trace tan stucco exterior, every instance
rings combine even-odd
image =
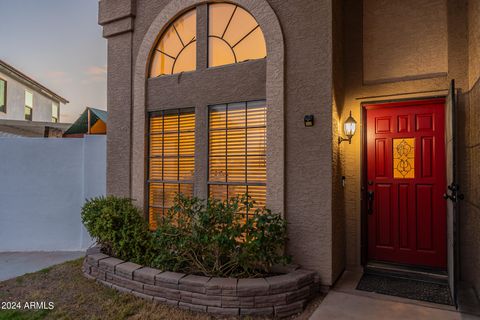
[[[422,48],[427,44],[415,42],[423,41],[423,38],[383,34],[390,39],[384,40],[365,36],[365,28],[371,28],[370,22],[364,21],[371,13],[361,13],[370,3],[379,4],[376,0],[357,1],[353,0],[346,0],[344,12],[344,87],[345,92],[341,118],[345,119],[351,110],[356,119],[360,120],[359,134],[354,136],[352,145],[341,146],[344,160],[344,173],[346,177],[346,186],[344,190],[344,206],[346,222],[346,244],[347,268],[355,268],[361,263],[362,253],[361,192],[362,150],[361,146],[363,125],[361,121],[361,105],[366,102],[385,101],[440,96],[445,96],[448,92],[450,80],[454,79],[459,90],[458,105],[458,139],[459,157],[457,165],[460,169],[460,186],[467,199],[460,204],[459,219],[461,280],[467,283],[472,283],[478,293],[480,280],[478,269],[480,253],[479,248],[480,243],[479,202],[480,196],[478,192],[479,170],[476,164],[480,158],[474,156],[478,151],[478,138],[479,114],[478,110],[480,103],[478,91],[479,65],[478,55],[479,49],[479,8],[478,1],[422,1],[422,6],[402,1],[403,10],[410,9],[410,15],[403,14],[395,19],[395,25],[400,30],[408,30],[401,25],[409,25],[418,21],[417,14],[422,16],[421,9],[431,6],[437,10],[444,5],[445,12],[435,12],[437,17],[446,16],[445,26],[436,25],[437,29],[445,31],[439,40],[438,52],[430,50],[430,57],[418,52],[418,48]],[[371,46],[370,40],[376,46],[383,42],[395,47],[395,42],[407,42],[390,51],[389,63],[396,64],[395,73],[383,75],[377,69],[375,55],[365,50]],[[430,66],[430,72],[420,63],[429,58],[438,62]],[[418,55],[418,67],[413,69],[410,57]],[[433,31],[434,35],[426,35],[426,40],[432,48],[436,45],[427,39],[440,36]],[[441,57],[447,52],[446,66]],[[444,40],[448,48],[445,52]]]
[[[416,73],[410,67],[410,60],[404,59],[404,70],[401,70],[402,57],[410,55],[404,51],[405,46],[397,48],[395,61],[396,59],[398,74],[403,76],[396,81],[389,80],[384,82],[366,83],[364,67],[375,63],[365,61],[366,57],[358,53],[371,44],[364,42],[362,27],[364,23],[362,17],[363,7],[361,2],[352,0],[346,0],[345,33],[345,96],[342,118],[346,119],[350,110],[356,119],[360,120],[359,134],[355,135],[351,146],[343,146],[346,164],[345,173],[347,180],[345,191],[345,208],[347,224],[347,264],[353,266],[360,265],[361,253],[359,243],[361,243],[361,223],[360,219],[361,203],[361,171],[362,165],[361,156],[362,152],[361,145],[363,124],[361,120],[361,105],[366,102],[387,101],[424,97],[445,96],[448,92],[450,80],[455,78],[457,87],[465,89],[467,81],[466,58],[467,38],[464,36],[467,30],[464,15],[467,11],[464,3],[457,1],[449,1],[448,20],[448,32],[446,36],[450,48],[448,58],[448,71],[443,74],[434,73],[429,77],[420,70]],[[397,20],[397,24],[410,24],[408,16],[402,19]],[[410,44],[411,50],[416,51],[416,44]],[[409,41],[404,38],[398,38],[398,42]],[[417,37],[410,41],[420,41]],[[411,10],[416,9],[412,5]]]
[[[469,80],[464,99],[465,107],[460,130],[463,138],[460,155],[461,159],[461,182],[465,196],[465,201],[462,202],[460,216],[461,234],[461,270],[462,278],[468,286],[475,288],[478,295],[480,292],[480,273],[477,268],[480,264],[480,172],[479,166],[480,162],[480,134],[478,129],[480,125],[480,35],[480,1],[470,1],[468,4],[468,49],[469,55],[468,70]]]
[[[381,0],[364,0],[363,5],[364,15],[363,24],[363,72],[364,83],[397,82],[402,79],[432,78],[436,76],[445,76],[448,70],[447,8],[447,3],[443,0],[415,0],[393,1],[387,5]]]
[[[258,21],[265,35],[268,54],[266,61],[253,61],[234,66],[206,69],[205,57],[197,56],[199,69],[193,73],[148,80],[146,74],[151,49],[159,35],[173,19],[193,6],[207,3],[199,0],[165,1],[120,1],[102,0],[100,4],[100,22],[104,27],[104,34],[109,40],[109,111],[115,115],[109,119],[108,176],[108,193],[134,197],[141,208],[145,200],[145,140],[146,112],[165,108],[196,107],[197,129],[196,139],[199,146],[207,140],[207,131],[201,128],[207,116],[207,106],[212,104],[259,99],[267,99],[267,203],[270,208],[285,215],[290,223],[288,251],[292,253],[296,261],[306,267],[318,271],[324,284],[333,284],[331,195],[332,175],[332,140],[317,137],[332,137],[331,113],[332,99],[331,33],[332,29],[331,5],[329,1],[304,1],[302,6],[286,6],[284,1],[239,0],[234,2],[248,10]],[[207,195],[204,161],[196,162],[195,194],[203,197]],[[312,128],[304,128],[303,118],[304,114],[315,114],[317,124]],[[196,159],[205,159],[207,155],[205,148],[196,148]],[[335,274],[339,275],[343,268],[341,264]],[[286,108],[287,101],[291,101],[290,107]]]
[[[368,102],[447,95],[450,79],[455,79],[460,91],[460,127],[465,129],[459,136],[461,177],[466,200],[462,207],[462,260],[479,265],[479,172],[474,163],[480,159],[478,135],[474,129],[480,125],[478,79],[480,72],[479,62],[479,1],[435,0],[410,1],[346,0],[230,0],[248,10],[258,21],[265,35],[268,59],[211,69],[206,68],[206,55],[197,54],[197,72],[150,79],[146,77],[151,49],[162,32],[173,19],[198,4],[204,12],[198,19],[198,45],[204,46],[206,8],[204,0],[101,0],[99,21],[104,27],[104,36],[108,38],[108,100],[109,116],[107,193],[133,197],[141,208],[145,205],[146,115],[149,111],[183,107],[195,107],[197,122],[196,142],[199,147],[207,143],[206,117],[208,104],[263,99],[267,101],[268,156],[267,163],[267,205],[288,219],[289,242],[287,249],[297,263],[318,272],[322,285],[331,286],[346,268],[359,268],[362,257],[361,191],[362,167],[362,103]],[[206,175],[207,149],[201,147],[196,149],[195,195],[207,196]],[[343,133],[342,126],[350,111],[359,124],[351,144],[336,142]],[[480,289],[480,279],[466,263],[461,275]],[[304,127],[303,116],[315,115],[315,126]],[[396,24],[382,30],[378,28],[394,18]]]

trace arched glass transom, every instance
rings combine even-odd
[[[215,3],[209,5],[208,16],[208,25],[204,25],[206,31],[208,27],[208,47],[197,47],[197,19],[196,8],[187,12],[175,20],[162,35],[154,49],[150,66],[150,78],[196,70],[197,50],[204,53],[208,52],[208,67],[213,67],[231,64],[251,60],[261,59],[267,56],[266,44],[262,30],[253,16],[241,7],[227,3]]]
[[[196,68],[196,8],[182,15],[164,32],[157,45],[153,54],[150,69],[150,77],[155,77],[189,71],[194,71]]]
[[[263,33],[259,25],[253,16],[241,7],[232,4],[224,3],[209,4],[209,65],[211,67],[236,63],[251,60],[265,58],[267,54],[265,41]]]

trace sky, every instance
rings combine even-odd
[[[73,122],[87,106],[106,110],[106,62],[107,50],[106,41],[102,36],[102,28],[97,24],[98,8],[98,0],[0,0],[0,59],[6,62],[39,82],[56,93],[70,101],[66,106],[62,106],[61,113],[61,122]]]

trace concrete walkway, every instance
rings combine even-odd
[[[84,256],[86,252],[77,251],[73,252],[0,252],[0,281],[2,281],[16,277],[24,274],[38,271],[45,268],[71,260],[73,260]]]
[[[310,319],[312,320],[331,319],[346,319],[353,320],[357,319],[380,320],[390,319],[393,320],[403,320],[410,319],[414,320],[427,319],[441,320],[446,319],[450,320],[471,319],[477,319],[472,316],[463,315],[455,311],[434,308],[423,306],[383,300],[340,292],[332,291],[327,296],[322,302],[318,309],[314,312]]]
[[[410,320],[431,320],[459,320],[464,319],[471,320],[480,318],[456,311],[454,307],[441,305],[402,298],[383,295],[375,293],[355,290],[356,286],[361,276],[361,272],[354,272],[346,271],[338,283],[328,294],[317,309],[311,316],[310,320],[321,320],[325,319],[332,320],[362,320],[366,319],[371,320]]]

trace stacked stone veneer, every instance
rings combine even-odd
[[[142,298],[172,305],[185,309],[222,315],[263,315],[281,317],[286,317],[303,311],[306,304],[318,288],[314,272],[301,269],[297,269],[283,275],[261,278],[242,279],[209,277],[170,272],[163,272],[159,270],[124,261],[101,253],[87,253],[83,266],[83,271],[86,277],[93,279],[107,286],[122,292],[130,293]]]

